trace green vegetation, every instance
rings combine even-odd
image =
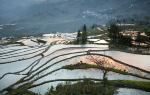
[[[141,78],[146,79],[150,79],[139,75],[128,72],[125,70],[121,70],[113,68],[106,67],[95,65],[97,64],[93,64],[83,63],[80,62],[76,64],[68,65],[64,66],[63,69],[73,70],[76,69],[87,69],[91,68],[96,69],[100,69],[104,71],[107,71],[108,74],[109,71],[113,72],[125,75],[129,75]],[[104,75],[103,80],[108,78],[106,77],[108,76],[105,76]]]
[[[93,26],[88,28],[87,31],[87,35],[89,36],[100,35],[105,35],[106,37],[105,33],[107,33],[107,28],[103,26],[93,25]],[[102,37],[103,36],[101,36],[101,37]]]
[[[148,27],[144,30],[146,35],[149,37],[145,40],[149,42],[150,45],[150,26]]]
[[[105,88],[104,89],[103,84],[100,79],[84,78],[82,79],[63,79],[59,81],[66,81],[66,83],[64,84],[58,84],[55,89],[52,85],[51,88],[44,94],[47,95],[114,95],[114,93],[117,93],[117,88],[122,87],[137,89],[142,90],[149,92],[150,92],[150,82],[142,81],[126,80],[108,80]],[[6,95],[39,95],[41,94],[37,94],[27,90],[24,90],[24,88],[20,88],[20,89],[13,90],[13,93],[9,93]],[[55,80],[58,81],[60,80]],[[55,82],[54,80],[53,82]]]
[[[129,80],[109,80],[107,85],[104,89],[102,82],[94,82],[94,79],[93,81],[89,79],[84,79],[82,83],[82,81],[78,81],[77,83],[71,84],[71,82],[69,81],[64,84],[60,84],[56,86],[56,90],[55,91],[53,86],[52,86],[45,95],[115,95],[113,94],[118,92],[116,91],[118,87],[122,87],[133,88],[142,90],[147,91],[149,92],[150,90],[150,82],[137,81]]]
[[[82,79],[58,79],[49,81],[49,82],[66,81],[66,84],[60,84],[56,86],[56,90],[54,87],[52,87],[44,94],[47,95],[113,95],[118,91],[116,91],[118,87],[124,87],[138,89],[146,91],[150,91],[150,82],[137,81],[129,80],[106,80],[105,83],[105,87],[104,84],[104,79],[98,79],[88,78],[84,78]],[[63,69],[67,69],[71,70],[78,69],[85,69],[92,68],[101,69],[105,69],[97,65],[84,63],[83,62],[79,62],[78,64],[71,65],[67,65],[61,68]],[[21,95],[40,95],[35,93],[34,93],[27,90],[26,88],[32,86],[32,83],[30,83],[25,86],[17,88],[19,89],[15,89],[11,90],[10,88],[8,95],[20,95],[21,92]],[[108,70],[106,71],[111,71],[116,72],[122,74],[129,75],[131,75],[127,72],[112,68],[104,68]],[[77,83],[72,84],[73,81],[77,81]],[[99,82],[94,82],[96,81],[101,81]]]
[[[115,24],[113,24],[109,26],[108,30],[109,34],[108,35],[111,39],[111,44],[117,45],[130,46],[131,46],[131,40],[132,42],[131,36],[124,36],[120,33],[121,31],[121,29]]]
[[[108,27],[109,35],[108,33],[109,37],[113,40],[111,41],[114,42],[118,43],[119,41],[118,42],[119,38],[119,31],[120,31],[118,26],[115,24],[111,24],[113,25],[110,25],[109,29]]]
[[[37,42],[40,43],[46,44],[46,41],[39,39],[37,39]]]
[[[68,65],[67,65],[62,68],[65,69],[71,70],[80,69],[91,69],[89,68],[98,69],[105,69],[95,64],[79,63],[76,64]],[[124,70],[124,71],[112,68],[107,68],[109,67],[105,68],[106,69],[109,71],[116,72],[116,73],[127,74],[125,75],[129,74]]]
[[[87,29],[86,25],[84,25],[82,31],[82,44],[86,44],[87,40]]]
[[[150,37],[150,27],[149,27],[145,29],[145,33]]]
[[[128,52],[132,53],[143,54],[149,54],[150,42],[150,24],[146,23],[148,24],[141,22],[143,23],[140,23],[134,20],[135,19],[128,20],[124,19],[122,20],[117,20],[111,23],[107,26],[108,28],[108,35],[111,40],[110,39],[110,43],[109,47],[112,49]],[[143,51],[147,51],[148,52],[143,52]]]
[[[122,87],[133,88],[142,90],[147,91],[149,92],[150,90],[150,82],[140,81],[126,80],[109,80],[108,83],[110,85],[112,85],[116,87]]]
[[[19,41],[17,40],[21,38],[14,38],[16,39],[9,39],[5,41],[8,41],[0,44],[1,45],[5,45],[14,44],[18,44],[23,46],[25,45],[21,42],[16,42]]]
[[[150,82],[137,81],[127,80],[108,80],[107,78],[107,74],[109,71],[114,72],[125,75],[129,75],[145,79],[147,79],[141,76],[128,72],[125,70],[121,70],[104,66],[104,64],[108,62],[107,60],[102,60],[94,59],[90,60],[97,64],[90,64],[79,62],[78,64],[68,65],[65,66],[59,69],[66,69],[70,70],[79,69],[88,69],[90,68],[99,69],[103,71],[103,79],[94,79],[90,78],[76,79],[59,79],[46,81],[45,83],[60,81],[70,81],[65,83],[67,84],[60,84],[56,86],[56,89],[52,86],[45,95],[112,95],[117,92],[116,91],[117,87],[122,87],[133,88],[148,91],[150,91]],[[127,29],[126,27],[120,27],[116,25],[118,24],[111,24],[108,29],[108,35],[111,39],[110,46],[114,46],[118,48],[124,49],[124,50],[129,47],[133,47],[131,42],[134,40],[130,37],[132,36],[125,36],[122,34],[120,32]],[[82,30],[79,30],[77,34],[77,38],[75,42],[77,44],[86,44],[87,42],[87,36],[92,35],[106,34],[104,35],[107,36],[107,33],[103,31],[97,30],[97,26],[93,26],[89,30],[85,24],[82,28]],[[8,89],[8,95],[39,95],[26,90],[30,88],[31,87],[38,86],[40,85],[33,85],[33,83],[27,83],[28,84],[18,87],[18,89]],[[142,33],[138,32],[137,37],[135,41],[139,43],[139,47],[141,42],[150,42],[150,28],[146,28],[144,32],[148,35],[146,37],[141,35],[141,34]],[[78,81],[77,83],[73,83],[72,85],[71,81]],[[44,41],[40,40],[37,41],[40,42],[45,43]],[[96,81],[101,81],[99,82],[94,82]],[[39,84],[41,85],[45,84],[43,83],[44,84]],[[124,22],[126,22],[125,19]]]
[[[128,39],[130,39],[133,37],[132,33],[134,32],[135,33],[137,32],[138,33],[137,38],[137,42],[145,42],[150,40],[147,40],[147,37],[150,37],[150,23],[147,23],[150,21],[139,21],[132,18],[133,19],[118,19],[108,23],[110,24],[106,27],[108,27],[109,36],[112,40],[114,43],[122,44],[117,42],[119,42],[118,39],[120,40],[120,38],[125,37],[124,35],[119,32],[125,33],[126,31],[131,32],[132,32],[131,34],[125,36],[131,37]],[[141,35],[142,31],[143,32],[148,36],[143,35],[145,36]],[[132,39],[130,42],[136,40],[134,39]],[[142,37],[142,38],[140,41],[139,38],[140,38]],[[128,42],[129,44],[129,42],[130,41],[126,41]]]
[[[80,81],[76,83],[72,84],[68,82],[65,83],[67,84],[62,85],[64,84],[61,84],[57,85],[56,90],[52,89],[54,88],[52,86],[51,89],[44,95],[114,95],[115,92],[116,94],[116,88],[112,86],[108,86],[104,88],[102,84],[100,83],[96,83],[93,81],[91,81],[87,79],[88,80],[84,80],[83,82]]]
[[[98,66],[94,64],[90,64],[84,63],[78,62],[80,63],[69,65],[67,65],[62,68],[71,70],[78,69],[85,69],[94,68],[98,69],[99,67]]]
[[[85,24],[82,29],[82,32],[79,30],[77,34],[77,38],[75,42],[75,44],[86,44],[87,42],[87,28]]]
[[[87,39],[88,36],[94,36],[91,38],[97,38],[97,39],[101,38],[105,38],[103,39],[108,38],[106,32],[107,34],[107,28],[103,26],[99,26],[95,24],[91,27],[87,27],[84,23],[84,25],[79,31],[78,29],[76,40],[72,43],[79,44],[86,44],[87,42],[88,37]],[[96,35],[101,35],[101,37],[100,37]]]
[[[150,42],[150,23],[149,23],[146,21],[139,21],[132,18],[130,19],[118,19],[111,22],[109,22],[107,26],[102,26],[94,24],[90,27],[88,27],[85,25],[78,31],[76,40],[69,44],[86,44],[88,36],[94,39],[103,39],[109,42],[109,45],[110,49],[120,50],[121,51],[133,53],[142,54],[149,54]],[[90,41],[87,43],[93,43],[92,41],[90,42]],[[146,51],[148,52],[145,52]]]
[[[38,94],[34,93],[33,92],[28,90],[27,88],[31,86],[32,84],[33,83],[28,83],[24,86],[20,87],[16,89],[9,88],[7,89],[8,93],[5,95],[36,95]]]
[[[80,44],[81,40],[81,34],[80,29],[77,33],[77,39],[76,43],[79,44]]]

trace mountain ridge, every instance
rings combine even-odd
[[[145,17],[145,16],[149,17],[150,16],[149,12],[150,6],[150,1],[146,0],[29,0],[25,1],[13,0],[13,4],[11,7],[11,5],[7,8],[8,4],[10,4],[10,2],[8,3],[7,4],[8,0],[0,0],[0,5],[3,4],[0,8],[0,12],[3,14],[0,14],[0,22],[1,24],[6,23],[15,23],[17,26],[17,29],[13,29],[11,27],[12,30],[7,29],[7,31],[4,30],[6,29],[0,29],[0,31],[3,34],[12,35],[10,31],[22,33],[23,32],[27,34],[36,34],[54,32],[67,32],[72,31],[70,32],[76,31],[84,24],[90,25],[95,24],[106,24],[109,20],[119,18],[128,18],[135,17],[139,19]],[[18,3],[15,6],[15,2],[20,2]],[[19,7],[22,5],[24,7]],[[23,28],[19,29],[18,28],[22,27]]]

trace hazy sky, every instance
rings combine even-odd
[[[149,9],[150,11],[150,0],[0,0],[0,24],[14,23],[19,26],[11,28],[8,32],[17,30],[20,34],[20,31],[26,31],[32,33],[34,33],[32,31],[36,32],[51,31],[76,31],[84,24],[90,25],[95,24],[104,24],[108,22],[109,20],[119,18],[132,18],[141,19],[145,17],[146,16],[150,16]],[[1,27],[0,31],[3,32],[4,27]],[[4,33],[6,34],[6,30]]]

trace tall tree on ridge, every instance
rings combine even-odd
[[[110,28],[108,29],[109,33],[109,37],[112,39],[113,43],[114,41],[117,42],[119,37],[119,27],[115,24],[110,25]]]
[[[80,30],[78,30],[77,35],[77,44],[79,44],[81,40],[81,34]]]
[[[85,24],[84,25],[82,31],[82,44],[86,44],[87,40],[87,28]]]

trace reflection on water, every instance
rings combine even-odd
[[[141,55],[128,53],[117,51],[106,51],[105,54],[113,57],[114,58],[129,64],[134,66],[139,67],[146,70],[150,71],[150,60],[147,59],[150,59],[150,56],[148,55]]]
[[[70,71],[72,70],[67,70],[61,69],[63,70],[60,70],[56,72],[41,79],[35,82],[34,84],[37,84],[42,82],[45,81],[57,79],[71,79],[86,78],[91,78],[102,79],[102,76],[103,74],[101,70],[95,69],[79,70],[81,69],[74,70]],[[117,73],[109,72],[107,75],[109,80],[115,80],[119,79],[120,80],[134,80],[145,81],[145,80],[135,77],[127,75],[122,75]],[[62,83],[60,82],[55,83],[55,82],[53,83],[48,83],[38,87],[32,89],[32,91],[36,92],[40,91],[41,94],[42,92],[42,94],[46,92],[48,90],[44,88],[51,88],[49,87],[54,86],[54,87],[58,84],[56,83]]]
[[[94,49],[92,50],[101,50],[108,49],[108,47],[97,46],[89,45],[84,48],[83,46],[71,45],[57,45],[52,47],[42,55],[46,56],[48,57],[43,57],[39,63],[32,69],[35,70],[39,67],[40,67],[35,73],[38,71],[42,70],[43,68],[48,66],[60,60],[73,56],[81,54],[86,54],[86,52],[82,52],[82,51]],[[47,81],[53,79],[65,79],[82,78],[86,77],[87,78],[98,78],[98,79],[102,78],[102,73],[101,71],[97,69],[79,70],[72,70],[74,71],[66,70],[62,69],[52,74],[46,76],[40,79],[33,84],[35,84],[42,83],[40,82]],[[116,51],[107,51],[105,52],[94,52],[96,53],[100,53],[108,55],[113,57],[114,58],[124,62],[131,65],[139,67],[146,70],[150,70],[150,59],[149,61],[150,57],[149,55],[140,55],[127,53]],[[36,60],[40,58],[39,55],[38,57],[34,57],[34,58],[22,61],[12,62],[12,64],[6,64],[0,65],[0,73],[1,77],[4,73],[10,72],[13,72],[21,70],[27,67],[28,66]],[[66,65],[75,64],[80,61],[86,59],[83,57],[75,57],[75,58],[61,62],[45,70],[39,74],[39,76],[42,75],[46,74],[51,71],[59,68]],[[24,76],[11,75],[7,75],[6,77],[1,80],[0,81],[0,89],[1,89],[10,85],[18,80]],[[123,80],[140,80],[145,81],[145,80],[135,77],[127,75],[123,75],[111,72],[109,72],[108,75],[108,79],[110,80],[114,80],[118,79]],[[121,89],[117,90],[121,92],[117,95],[131,95],[130,93],[132,93],[132,95],[148,95],[150,94],[143,94],[144,92],[137,90],[132,89],[128,89],[120,88]],[[50,88],[52,85],[55,86],[60,82],[55,82],[53,83],[48,83],[38,87],[31,89],[33,91],[39,93],[39,92],[43,94],[44,93],[46,92],[48,88]],[[83,53],[78,53],[67,55],[60,56],[58,57],[56,56],[68,53],[72,53],[74,52],[81,52]],[[57,57],[55,58],[55,59],[49,62],[45,65],[42,68],[41,66],[46,62],[51,59],[53,58],[53,57]],[[17,58],[23,57],[25,56],[18,56],[15,58],[10,58],[13,60],[15,60]],[[116,65],[122,69],[127,69],[121,65]],[[7,59],[3,60],[0,60],[0,62],[5,61],[11,61]],[[29,52],[25,52],[25,53],[29,53],[32,51],[27,51]],[[8,47],[7,51],[10,51]],[[24,73],[28,71],[25,71],[21,73]],[[66,48],[67,49],[62,49],[62,48]],[[141,93],[142,94],[137,94],[137,93]],[[34,55],[36,54],[32,54],[32,56]],[[75,47],[77,48],[72,48]],[[117,64],[116,62],[115,65]]]

